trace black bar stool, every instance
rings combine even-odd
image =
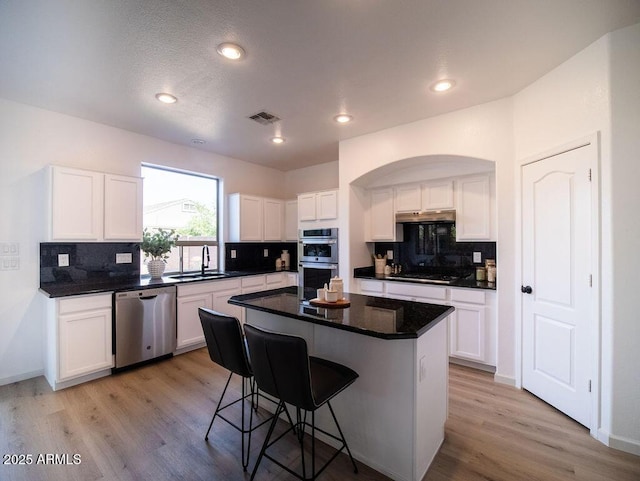
[[[249,424],[247,429],[245,421],[245,400],[251,398],[252,406],[257,410],[258,393],[254,385],[253,375],[240,322],[234,317],[228,316],[209,309],[199,308],[199,315],[204,333],[209,354],[212,361],[230,371],[229,375],[204,439],[208,441],[208,436],[216,417],[221,418],[241,433],[242,443],[242,462],[243,470],[247,471],[251,442],[251,432],[271,420],[273,415],[253,427],[253,413],[254,409],[250,409]],[[242,376],[242,392],[241,397],[227,404],[221,405],[233,374]],[[241,403],[241,425],[239,426],[222,415],[221,411],[239,402]],[[245,452],[245,436],[248,437],[247,448]],[[250,388],[248,393],[246,386],[247,382]]]
[[[330,403],[331,399],[351,384],[358,378],[358,374],[346,366],[327,360],[309,356],[306,341],[300,337],[270,332],[245,324],[245,332],[254,371],[255,380],[259,389],[279,399],[279,404],[251,475],[253,481],[263,455],[290,473],[303,481],[314,480],[342,450],[346,449],[354,468],[354,473],[359,472]],[[269,455],[266,450],[290,431],[296,435],[300,444],[302,456],[302,476]],[[316,430],[342,443],[331,458],[316,472],[315,465],[315,434]],[[279,416],[285,408],[285,402],[296,407],[296,423],[275,439],[270,441]],[[328,406],[339,433],[339,437],[315,426],[315,411],[326,403]],[[306,472],[303,441],[305,430],[308,425],[311,429],[311,478],[306,478]],[[311,423],[306,422],[309,411],[311,415]],[[302,418],[301,410],[306,412]]]

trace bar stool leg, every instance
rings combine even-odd
[[[214,421],[219,412],[219,409],[225,394],[233,373],[230,373],[222,393],[217,405],[213,416],[205,436],[205,440],[208,441],[208,436],[212,427]]]
[[[358,469],[347,443],[342,431],[339,425],[336,417],[332,407],[328,400],[327,403],[339,433],[342,440],[352,463],[354,468],[354,473],[358,473]]]
[[[250,479],[250,481],[253,481],[259,465],[264,455],[270,439],[272,435],[278,420],[279,416],[284,408],[284,402],[280,401],[277,408],[274,416],[262,446],[261,450],[257,459],[254,466]]]

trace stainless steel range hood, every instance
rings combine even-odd
[[[456,210],[435,210],[433,211],[423,211],[399,213],[396,214],[396,223],[450,223],[455,222],[456,216]]]

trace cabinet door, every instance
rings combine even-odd
[[[412,212],[421,210],[421,188],[419,184],[413,184],[411,185],[403,185],[395,188],[395,212]]]
[[[337,198],[338,192],[334,190],[334,191],[319,192],[316,197],[317,209],[316,216],[317,220],[326,220],[337,219],[338,215],[338,200]]]
[[[298,204],[297,200],[293,200],[285,202],[285,241],[298,241]]]
[[[389,188],[371,190],[370,197],[371,202],[369,214],[370,233],[369,240],[374,241],[394,241],[396,229],[393,199],[393,190]]]
[[[240,293],[235,289],[224,289],[226,290],[214,291],[213,294],[213,309],[224,314],[235,317],[243,323],[243,313],[244,309],[240,306],[234,305],[228,303],[229,298]]]
[[[302,194],[298,196],[298,220],[303,222],[306,221],[312,221],[316,220],[316,193],[310,193],[308,194]]]
[[[449,316],[450,338],[450,355],[474,361],[487,362],[486,353],[486,336],[485,307],[469,304],[452,303],[456,310]]]
[[[58,381],[62,381],[113,367],[112,344],[112,311],[110,307],[100,309],[61,314],[58,319],[59,325],[59,370]]]
[[[103,182],[104,174],[60,167],[52,167],[51,174],[51,240],[74,240],[97,241],[102,238],[103,208]]]
[[[488,175],[483,175],[457,179],[457,201],[456,224],[456,232],[458,240],[488,240],[491,236],[491,203],[490,180]]]
[[[142,179],[137,178],[106,174],[104,180],[104,240],[125,240],[140,241],[142,234],[142,214],[143,208]]]
[[[262,241],[263,233],[263,199],[259,197],[240,195],[240,241]]]
[[[263,210],[264,214],[263,218],[264,230],[263,241],[280,241],[283,237],[283,202],[278,200],[270,199],[264,199],[263,204]]]
[[[266,274],[266,289],[268,290],[281,288],[287,286],[287,280],[286,276],[284,272],[280,273]]]
[[[177,349],[183,348],[193,344],[204,342],[205,340],[198,312],[199,307],[212,309],[212,297],[211,293],[204,293],[202,294],[184,297],[178,297],[177,302]]]
[[[442,181],[432,181],[422,184],[422,209],[425,210],[450,209],[454,209],[454,194],[453,181],[449,180]]]

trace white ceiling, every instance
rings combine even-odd
[[[640,21],[640,0],[87,0],[0,0],[0,97],[80,117],[189,146],[194,137],[208,142],[198,148],[284,170],[337,160],[339,140],[494,100],[516,93],[606,33]],[[216,55],[216,46],[225,41],[237,42],[246,49],[247,58],[235,63]],[[458,86],[447,94],[430,93],[428,86],[439,78],[454,78]],[[275,125],[263,126],[246,117],[264,109],[283,119]],[[157,92],[170,92],[180,99],[175,105],[163,105],[153,98]],[[331,119],[342,110],[356,117],[351,125],[338,125]],[[283,145],[272,145],[268,139],[278,132],[287,139]]]

